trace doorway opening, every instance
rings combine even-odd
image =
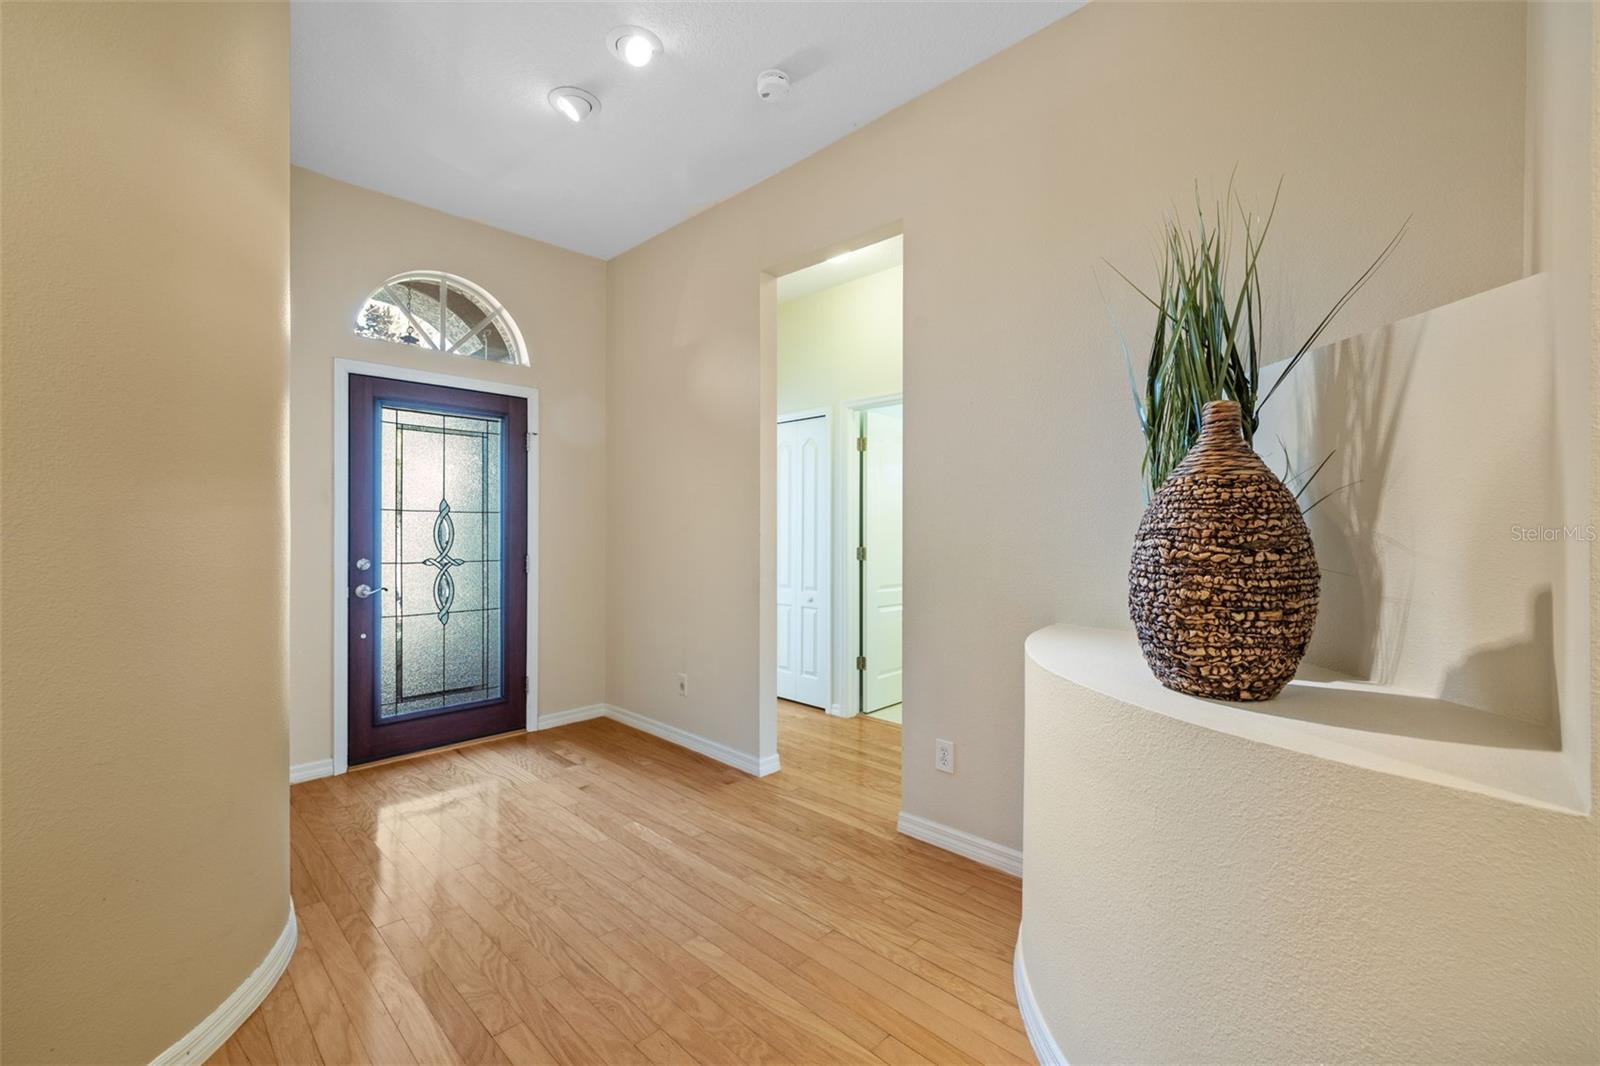
[[[891,742],[899,748],[898,729],[906,713],[901,696],[903,399],[903,265],[902,238],[896,235],[776,278],[776,430],[774,479],[776,518],[774,669],[778,702],[786,708],[777,726],[803,712],[871,721],[871,729],[896,729]]]

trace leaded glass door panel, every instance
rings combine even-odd
[[[363,376],[350,377],[349,758],[352,764],[523,728],[526,704],[527,464],[527,408],[522,398]]]

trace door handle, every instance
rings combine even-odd
[[[365,599],[375,595],[381,591],[388,591],[386,587],[373,588],[364,583],[356,586],[353,591],[356,597],[360,599]]]

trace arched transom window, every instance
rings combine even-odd
[[[464,279],[437,271],[414,271],[392,277],[370,295],[357,315],[353,331],[359,335],[487,361],[527,365],[528,359],[519,329],[501,304],[481,288]]]

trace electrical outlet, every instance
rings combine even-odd
[[[688,680],[688,675],[685,673],[677,673],[677,688],[678,694],[682,697],[687,697],[689,693]]]
[[[934,765],[936,770],[947,773],[955,773],[955,746],[952,741],[941,739],[936,741],[936,747]]]

